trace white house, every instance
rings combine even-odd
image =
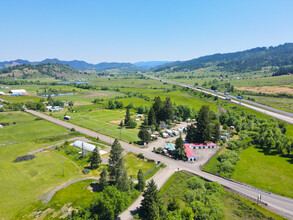
[[[185,143],[184,145],[185,147],[189,147],[191,149],[202,149],[213,148],[217,148],[217,144],[213,143]]]
[[[55,111],[63,111],[63,108],[59,106],[46,106],[46,108],[47,110],[52,112]]]
[[[0,125],[0,129],[3,129],[3,125]]]
[[[0,95],[4,95],[6,94],[2,91],[0,91]]]
[[[0,104],[0,109],[3,108],[3,105]]]
[[[24,89],[20,89],[18,90],[10,90],[9,93],[11,93],[12,96],[20,96],[27,95],[27,91]]]

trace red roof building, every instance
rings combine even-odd
[[[189,147],[191,149],[200,149],[213,148],[217,148],[217,144],[210,142],[212,143],[185,143],[184,145],[185,147]]]
[[[185,146],[185,149],[184,149],[186,153],[186,155],[188,159],[188,161],[196,161],[197,159],[197,158],[194,153],[190,148]]]

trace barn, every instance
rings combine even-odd
[[[185,146],[185,149],[183,150],[185,150],[188,161],[196,161],[198,159],[193,152],[189,147]]]
[[[27,95],[27,91],[24,89],[20,89],[18,90],[10,90],[9,93],[11,93],[12,96],[22,96]]]

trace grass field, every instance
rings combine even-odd
[[[56,153],[50,151],[42,153],[37,153],[35,159],[28,161],[15,163],[13,162],[17,157],[26,155],[27,152],[51,145],[57,142],[47,143],[37,143],[35,140],[59,134],[67,134],[68,130],[43,120],[39,120],[35,121],[35,117],[26,113],[20,112],[11,112],[9,113],[0,113],[0,121],[12,123],[10,126],[5,126],[0,132],[0,144],[7,144],[0,146],[0,174],[1,178],[0,185],[0,216],[5,219],[14,219],[19,218],[24,214],[28,212],[33,208],[33,204],[45,193],[59,185],[69,180],[77,178],[82,176],[79,168],[71,161]],[[62,162],[64,159],[64,177],[62,174]]]
[[[220,199],[221,203],[221,208],[223,209],[224,217],[223,219],[267,219],[271,216],[271,219],[285,219],[255,204],[251,202],[233,194],[227,191],[223,195]],[[164,204],[167,205],[170,198],[174,198],[178,201],[180,209],[183,209],[187,204],[185,201],[184,196],[187,191],[187,184],[188,180],[195,176],[194,175],[182,172],[179,172],[172,175],[163,186],[160,191],[160,193],[162,196]]]
[[[137,174],[140,168],[141,170],[142,168],[143,173],[145,173],[156,166],[157,165],[153,162],[149,162],[145,161],[142,159],[138,157],[132,153],[129,153],[125,155],[127,171],[129,176],[131,176],[132,175],[134,179],[137,179]]]
[[[122,119],[124,119],[126,110],[125,109],[121,110],[109,110],[107,109],[91,110],[94,105],[90,106],[88,105],[89,109],[85,106],[78,108],[76,113],[69,113],[68,115],[72,116],[71,123],[84,127],[91,129],[104,134],[108,135],[112,137],[120,138],[120,130],[119,124]],[[138,128],[133,129],[129,129],[123,128],[121,131],[121,139],[123,140],[130,141],[134,142],[140,140],[137,136]],[[55,117],[62,119],[64,115],[64,112],[56,112],[51,114]]]
[[[235,167],[235,171],[232,177],[235,180],[249,184],[265,190],[273,192],[284,196],[293,197],[293,175],[292,171],[293,167],[293,160],[289,158],[285,158],[278,155],[265,155],[262,150],[254,147],[250,147],[244,150],[243,150],[240,156],[240,160]]]

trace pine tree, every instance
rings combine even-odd
[[[144,175],[141,169],[139,169],[137,176],[138,182],[136,187],[138,189],[136,190],[143,191],[145,187],[145,182]]]
[[[174,117],[174,111],[171,100],[169,99],[171,98],[166,98],[166,102],[165,102],[163,107],[160,112],[160,117],[162,121],[166,121],[168,120],[172,121]]]
[[[209,106],[205,105],[203,105],[198,113],[197,122],[197,126],[198,138],[199,138],[198,142],[202,142],[203,143],[210,140],[211,138],[211,122],[210,115]]]
[[[104,168],[101,173],[100,176],[99,183],[99,187],[100,191],[102,191],[108,186],[107,177],[107,172],[105,168]]]
[[[102,160],[97,147],[93,150],[93,151],[88,161],[89,162],[90,162],[91,169],[95,169],[98,168],[102,161]]]
[[[214,125],[213,130],[213,140],[214,142],[218,142],[220,139],[220,124],[218,122]]]
[[[180,137],[176,139],[175,144],[176,152],[177,150],[176,157],[181,160],[186,160],[186,154],[184,146],[184,142],[180,134]]]
[[[154,125],[156,125],[156,117],[155,112],[153,108],[154,107],[152,107],[149,112],[148,115],[148,124],[149,126]]]
[[[159,218],[161,210],[162,210],[162,203],[160,195],[156,185],[153,179],[147,184],[146,189],[143,194],[144,199],[142,200],[139,215],[141,219],[146,220],[155,220]]]
[[[125,163],[123,155],[122,156],[123,149],[120,144],[117,138],[115,140],[111,148],[109,159],[108,168],[109,173],[110,177],[114,179],[115,183],[117,183],[118,179],[122,176],[125,169]]]
[[[124,121],[125,126],[130,120],[131,119],[130,116],[130,111],[128,106],[126,110],[126,115]]]
[[[163,108],[163,104],[159,96],[157,97],[155,97],[155,101],[152,108],[153,108],[153,109],[155,113],[155,117],[158,124],[161,120],[162,122],[161,113],[161,109]]]
[[[122,173],[122,176],[119,177],[117,182],[116,185],[117,189],[121,191],[125,192],[129,191],[130,187],[130,181],[127,174],[127,170],[125,168]]]

